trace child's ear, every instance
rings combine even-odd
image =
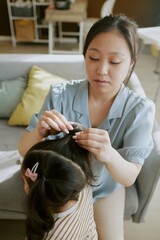
[[[23,173],[22,176],[24,183],[24,190],[27,195],[28,195],[29,191],[29,187],[27,182],[24,176],[23,177]]]
[[[24,184],[24,190],[27,195],[28,195],[29,191],[29,187],[28,184]]]

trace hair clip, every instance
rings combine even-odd
[[[25,172],[25,176],[28,177],[34,182],[37,180],[38,174],[36,172],[39,165],[39,162],[38,162],[32,167],[31,171],[28,167]]]
[[[39,165],[39,162],[35,163],[36,164],[32,167],[31,171],[32,173],[36,173],[37,169]]]

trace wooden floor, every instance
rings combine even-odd
[[[129,221],[125,222],[125,240],[160,240],[160,182],[159,182],[155,193],[149,208],[146,220],[146,222],[141,224],[135,224]],[[148,97],[154,99],[155,94],[158,84],[159,84],[158,77],[154,72],[156,64],[156,58],[152,56],[148,49],[141,53],[138,60],[135,70],[145,90]],[[9,41],[4,42],[0,41],[0,53],[44,53],[48,54],[48,48],[47,44],[18,44],[16,48],[13,48],[11,42]],[[1,221],[0,222],[0,239],[7,240],[24,240],[24,223],[19,224],[19,221],[8,221],[7,224]],[[156,103],[156,115],[159,122],[160,122],[160,96]],[[19,235],[16,230],[20,228]],[[113,228],[114,230],[114,225]]]

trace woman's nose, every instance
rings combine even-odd
[[[98,65],[97,72],[99,75],[107,75],[109,70],[109,67],[107,63],[101,63]]]

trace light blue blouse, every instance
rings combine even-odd
[[[109,113],[104,120],[99,126],[99,128],[108,131],[112,145],[120,154],[123,158],[129,161],[141,164],[143,164],[153,148],[152,131],[154,119],[155,106],[153,102],[147,98],[143,98],[123,85],[122,86],[113,103]],[[52,85],[39,114],[32,115],[29,125],[26,129],[27,131],[31,131],[35,128],[41,114],[46,110],[55,109],[63,114],[68,121],[78,122],[86,126],[87,128],[91,126],[88,108],[88,80],[76,80],[62,83],[53,86]],[[99,161],[93,160],[93,165],[94,173],[98,178],[96,185],[93,189],[94,200],[108,195],[120,187],[120,184],[114,181],[104,165]]]

